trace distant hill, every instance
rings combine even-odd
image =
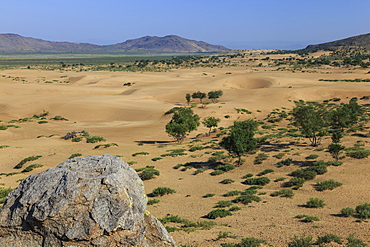
[[[148,36],[136,39],[128,40],[121,43],[110,45],[105,45],[101,46],[87,43],[57,42],[49,41],[27,37],[16,34],[0,34],[0,52],[3,53],[99,53],[130,52],[139,52],[143,53],[158,52],[182,52],[186,53],[211,52],[222,52],[230,50],[220,45],[212,45],[205,42],[186,39],[175,35],[169,35],[164,37]]]
[[[350,47],[365,47],[370,48],[370,32],[369,34],[365,34],[351,37],[335,41],[320,44],[314,45],[309,45],[305,48],[307,49],[334,50],[339,48]]]

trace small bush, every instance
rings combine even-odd
[[[255,157],[254,164],[262,164],[262,162],[268,158],[268,155],[264,153],[260,153]]]
[[[218,209],[214,210],[210,212],[205,216],[210,219],[222,218],[227,216],[231,216],[233,214],[229,211],[224,209]]]
[[[138,153],[133,153],[132,156],[134,157],[138,155],[149,155],[149,153],[147,152],[136,152]]]
[[[258,176],[262,176],[267,174],[270,173],[274,172],[274,170],[272,169],[265,169],[265,170],[261,172],[258,174],[256,175]]]
[[[343,164],[343,162],[339,161],[328,161],[326,164],[329,166],[339,166]]]
[[[69,120],[59,115],[56,116],[50,119],[53,120],[65,121],[69,121]]]
[[[194,175],[196,175],[202,173],[207,170],[209,169],[206,168],[200,168],[196,170],[193,174]]]
[[[1,125],[0,126],[0,130],[7,130],[8,128],[8,126],[3,124]]]
[[[29,172],[36,168],[42,167],[44,165],[40,164],[32,164],[28,166],[21,172]]]
[[[306,206],[310,208],[323,208],[326,204],[325,205],[324,200],[317,198],[310,198],[309,201],[306,202]]]
[[[81,140],[85,137],[80,136],[79,137],[75,137],[70,140],[73,142],[78,142],[83,141]]]
[[[307,180],[303,178],[299,178],[295,177],[286,182],[284,184],[285,187],[289,187],[296,186],[301,187]]]
[[[293,236],[295,237],[291,238],[291,242],[288,243],[288,247],[312,247],[314,244],[313,237],[311,236],[307,236],[304,235],[300,236]]]
[[[139,173],[139,177],[143,180],[149,180],[155,177],[155,176],[159,176],[160,174],[159,170],[154,169],[154,166],[145,166],[147,167],[143,168],[136,169],[137,172],[141,172]]]
[[[276,158],[278,159],[282,159],[285,154],[286,153],[280,153],[272,156]]]
[[[363,203],[365,204],[361,204],[357,206],[356,205],[355,211],[356,209],[356,213],[358,213],[360,218],[363,219],[365,219],[370,218],[370,204],[368,203]]]
[[[40,155],[36,156],[32,156],[25,158],[18,163],[14,168],[14,169],[18,169],[22,168],[25,163],[29,161],[33,161],[38,159],[42,157],[43,156]]]
[[[294,194],[293,190],[289,189],[281,189],[283,190],[276,191],[270,194],[270,196],[274,196],[272,197],[279,196],[284,197],[291,198],[295,195]]]
[[[233,206],[229,208],[229,211],[233,211],[231,212],[236,211],[242,210],[241,209],[241,208],[237,206]]]
[[[311,180],[315,178],[317,174],[315,171],[308,170],[307,168],[305,169],[299,169],[292,172],[291,173],[290,175],[295,177],[298,178],[302,178],[306,180]]]
[[[206,198],[215,196],[216,195],[212,193],[208,193],[204,195],[203,198]]]
[[[347,238],[347,240],[348,242],[346,246],[349,247],[367,247],[370,245],[368,245],[361,240],[359,239],[354,238],[354,236],[353,235],[349,235],[351,236]]]
[[[160,157],[156,157],[151,159],[153,161],[157,161],[163,158]]]
[[[239,202],[244,204],[246,205],[253,202],[253,201],[258,202],[262,201],[261,200],[261,198],[255,195],[251,194],[245,194],[247,195],[243,195],[239,196],[232,201],[235,203],[239,203]]]
[[[152,192],[151,195],[155,197],[158,196],[163,196],[169,194],[176,193],[176,191],[170,188],[166,187],[159,187],[155,188]]]
[[[238,190],[232,190],[234,191],[230,191],[224,194],[223,196],[227,197],[239,195],[243,192]]]
[[[360,159],[367,158],[370,154],[370,150],[362,149],[354,149],[356,150],[351,150],[347,151],[346,155],[352,158]]]
[[[341,213],[342,216],[347,217],[353,216],[356,212],[356,210],[352,208],[349,207],[341,209],[340,213]]]
[[[332,190],[335,188],[336,188],[342,185],[343,184],[334,180],[330,179],[331,180],[328,180],[320,182],[316,182],[316,183],[315,187],[317,191]]]
[[[246,179],[254,176],[253,175],[253,174],[249,173],[245,175],[241,178]]]
[[[170,153],[162,154],[161,157],[165,157],[169,156],[173,157],[177,156],[188,155],[185,153],[186,149],[171,149],[173,150],[168,150],[166,151]]]
[[[273,181],[276,182],[277,182],[286,180],[286,178],[284,177],[280,177],[282,178],[278,178]]]
[[[245,184],[250,185],[259,185],[263,186],[269,183],[270,181],[270,179],[266,177],[261,177],[259,178],[249,178],[244,181]]]
[[[311,154],[308,156],[304,158],[307,160],[309,160],[316,159],[320,156],[316,154]]]
[[[221,200],[220,202],[219,200],[215,207],[218,208],[222,208],[231,206],[233,203],[231,201]]]
[[[292,160],[291,158],[287,158],[287,159],[282,160],[277,163],[277,167],[288,166],[290,166],[292,164]]]
[[[340,237],[333,234],[327,234],[323,236],[319,236],[316,242],[316,244],[320,245],[324,243],[328,243],[335,242],[339,244],[342,244],[343,241],[342,240]]]
[[[4,203],[5,202],[7,197],[9,194],[13,189],[11,188],[6,188],[0,187],[0,203]]]
[[[73,153],[73,155],[72,153],[68,159],[72,159],[73,158],[82,156],[82,154],[80,153]]]
[[[222,184],[230,184],[236,182],[234,180],[230,179],[225,179],[219,182]]]
[[[219,170],[215,170],[211,172],[210,175],[215,176],[220,175],[224,173],[225,173],[225,171]]]
[[[196,146],[192,146],[189,150],[190,152],[194,152],[195,151],[204,149],[204,147],[199,145],[194,145]]]
[[[215,168],[215,170],[220,170],[226,172],[231,171],[229,170],[235,169],[235,166],[231,164],[219,164],[221,165],[217,165]]]
[[[160,202],[160,200],[158,199],[149,199],[147,203],[147,205],[152,205]]]
[[[172,168],[174,169],[178,169],[182,166],[184,165],[180,163],[176,165]]]
[[[118,144],[114,143],[110,143],[106,144],[101,144],[94,147],[94,149],[97,149],[101,147],[106,148],[113,146],[119,147],[118,146]]]
[[[86,138],[86,142],[89,143],[95,143],[103,141],[106,141],[106,139],[102,137],[98,136],[87,136]]]
[[[45,120],[40,120],[42,121],[38,121],[38,124],[45,124],[49,122]]]

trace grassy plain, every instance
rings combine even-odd
[[[325,52],[316,53],[301,57],[297,54],[267,54],[261,51],[248,51],[238,55],[175,59],[166,63],[164,57],[155,62],[150,59],[120,60],[116,58],[105,58],[101,61],[73,59],[38,60],[0,60],[0,124],[8,127],[0,131],[1,181],[3,188],[16,187],[21,179],[54,166],[68,159],[71,155],[82,156],[107,153],[120,156],[135,169],[152,166],[160,172],[159,176],[145,181],[147,194],[157,187],[169,187],[177,192],[155,198],[161,200],[148,206],[148,210],[159,219],[172,214],[195,222],[201,220],[218,205],[230,205],[222,201],[231,201],[238,196],[224,197],[228,191],[244,191],[251,186],[242,183],[247,179],[241,177],[251,173],[257,179],[257,174],[269,169],[265,176],[272,181],[258,190],[256,195],[262,199],[245,205],[235,202],[226,209],[237,205],[241,210],[232,211],[233,215],[222,218],[212,219],[216,225],[207,230],[195,227],[170,233],[179,246],[219,246],[223,243],[240,242],[242,238],[251,237],[262,239],[275,246],[286,246],[292,237],[304,234],[318,236],[332,233],[344,239],[352,235],[370,244],[369,222],[353,217],[340,217],[340,210],[347,207],[355,208],[359,204],[370,202],[369,195],[370,190],[368,160],[343,157],[341,166],[328,166],[328,172],[304,183],[302,187],[294,191],[294,196],[270,196],[271,193],[284,189],[283,184],[291,178],[290,173],[294,170],[312,165],[315,160],[330,161],[334,160],[326,150],[331,141],[330,136],[325,136],[320,147],[311,147],[309,141],[290,125],[286,118],[274,123],[268,122],[267,115],[272,112],[288,112],[295,106],[294,101],[320,101],[338,98],[344,103],[357,96],[359,104],[368,106],[370,89],[367,81],[347,81],[369,79],[369,69],[354,65],[332,66],[325,64],[306,65],[288,63],[297,59],[320,58]],[[257,136],[272,135],[255,154],[246,155],[244,164],[220,175],[211,176],[215,166],[208,162],[215,152],[226,151],[217,145],[222,138],[220,129],[207,136],[208,128],[201,126],[189,135],[182,144],[176,144],[165,132],[165,126],[172,117],[164,113],[175,106],[187,106],[185,95],[197,91],[208,92],[214,90],[222,90],[223,94],[218,103],[211,103],[202,108],[196,99],[191,102],[194,112],[202,118],[212,116],[222,119],[218,126],[226,128],[235,122],[252,118],[264,122],[259,128]],[[347,147],[359,146],[369,149],[370,130],[366,127],[346,134],[341,143]],[[85,137],[76,142],[61,139],[67,132],[85,130],[92,136],[104,137],[106,141],[87,143]],[[316,183],[332,179],[343,184],[332,190],[316,191]],[[27,172],[14,168],[23,158],[41,156],[35,161],[27,161],[22,168],[34,164],[42,164]],[[326,205],[322,208],[310,208],[305,205],[310,198],[324,199]],[[321,221],[305,222],[296,218],[297,215],[315,216]],[[186,155],[172,156],[163,155],[174,149],[185,149]],[[277,166],[278,162],[291,157],[293,163],[288,166]],[[166,226],[181,228],[180,223],[167,223]],[[314,161],[305,158],[313,154],[319,155]],[[254,162],[259,154],[262,160],[259,165]],[[192,152],[188,150],[193,146],[201,146]],[[194,175],[198,168],[207,168],[198,172]]]

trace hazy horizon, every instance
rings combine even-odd
[[[367,17],[367,11],[370,7],[370,0],[358,0],[354,2],[341,0],[311,1],[281,0],[266,0],[262,1],[242,0],[227,1],[219,0],[208,0],[198,1],[192,0],[175,2],[170,0],[154,1],[145,0],[131,1],[108,0],[103,2],[91,0],[52,2],[44,0],[36,0],[31,2],[24,0],[17,1],[2,1],[2,14],[0,18],[0,33],[15,33],[23,36],[37,38],[50,41],[84,42],[100,45],[114,44],[145,36],[154,36],[177,35],[188,39],[204,41],[211,44],[224,46],[231,49],[300,49],[312,44],[332,41],[362,34],[369,33],[370,21]]]

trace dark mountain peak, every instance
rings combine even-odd
[[[335,41],[314,45],[309,45],[305,48],[307,49],[314,49],[333,50],[342,48],[357,47],[365,47],[370,48],[370,33],[366,34],[364,34],[350,37],[348,38],[342,39]]]

